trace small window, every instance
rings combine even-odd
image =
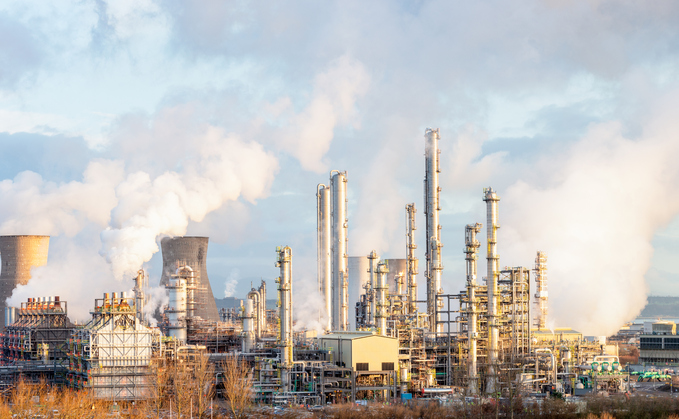
[[[369,363],[356,363],[356,371],[369,371]]]
[[[391,363],[382,363],[382,371],[394,371],[394,364],[393,362]]]

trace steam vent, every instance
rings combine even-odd
[[[174,274],[179,265],[186,265],[192,268],[198,278],[199,286],[195,293],[196,297],[196,315],[204,319],[214,321],[219,321],[219,316],[207,273],[206,264],[207,252],[209,237],[185,237],[166,237],[161,240],[161,246],[163,262],[163,270],[160,282],[161,285],[167,285],[171,276]]]
[[[26,285],[31,277],[31,268],[33,267],[46,265],[47,261],[50,236],[24,235],[16,236],[0,236],[0,329],[5,325],[5,315],[6,299],[10,297],[17,284]]]

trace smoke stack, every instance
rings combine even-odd
[[[31,268],[46,265],[49,245],[49,236],[23,235],[17,236],[0,236],[0,324],[5,324],[5,315],[6,299],[10,297],[18,284],[26,285],[31,277]]]
[[[198,288],[195,291],[194,297],[197,304],[194,314],[206,320],[215,321],[219,321],[218,311],[209,280],[206,267],[206,260],[209,237],[166,237],[161,240],[161,245],[163,261],[163,272],[160,281],[160,285],[167,285],[172,274],[174,274],[179,264],[185,265],[191,267],[196,276]]]

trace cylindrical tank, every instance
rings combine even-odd
[[[243,342],[243,353],[250,353],[254,347],[255,341],[254,318],[254,304],[253,300],[248,298],[244,303],[243,328],[244,337]]]
[[[5,324],[5,315],[6,299],[11,297],[13,290],[18,284],[26,285],[31,277],[31,267],[45,266],[47,262],[49,243],[49,236],[29,235],[16,235],[14,236],[0,236],[0,324]]]
[[[184,236],[182,237],[166,237],[161,240],[161,245],[163,261],[163,272],[160,281],[160,285],[166,285],[171,277],[179,266],[181,264],[192,268],[196,279],[197,285],[194,295],[196,305],[194,314],[206,320],[219,321],[219,316],[207,272],[206,261],[209,237],[196,237]]]
[[[186,342],[187,336],[186,322],[185,321],[187,310],[187,301],[186,282],[184,278],[178,277],[171,278],[166,286],[169,296],[168,309],[165,311],[168,319],[168,335],[181,342]]]
[[[369,287],[370,276],[369,271],[369,259],[365,256],[348,257],[348,306],[352,309],[352,313],[361,295],[366,293],[366,287]],[[351,315],[349,317],[350,330],[355,330],[356,326],[356,321],[355,316]]]

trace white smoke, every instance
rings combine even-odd
[[[159,250],[155,239],[160,235],[184,235],[190,220],[200,222],[208,213],[221,207],[226,201],[235,200],[241,197],[250,201],[265,196],[277,169],[277,160],[257,143],[241,141],[238,137],[226,135],[222,130],[208,126],[203,133],[187,140],[194,144],[195,154],[182,162],[183,171],[168,171],[153,179],[145,172],[132,173],[115,189],[119,202],[112,212],[111,227],[101,232],[102,246],[101,252],[112,265],[114,274],[118,278],[133,274]]]
[[[27,297],[53,295],[68,297],[74,315],[85,318],[94,298],[104,292],[130,290],[136,273],[159,250],[156,240],[160,235],[185,235],[189,221],[200,222],[208,214],[228,202],[243,199],[252,202],[266,195],[278,168],[277,159],[256,142],[246,141],[212,126],[190,126],[190,111],[187,118],[169,118],[161,111],[157,120],[135,125],[135,129],[126,128],[124,119],[119,130],[125,132],[127,140],[112,144],[124,148],[135,142],[135,134],[140,143],[159,145],[157,154],[167,156],[168,164],[150,165],[151,171],[137,170],[126,172],[120,160],[97,160],[90,162],[81,181],[58,184],[46,181],[33,172],[23,172],[14,179],[0,182],[2,224],[0,230],[1,234],[43,234],[72,237],[74,241],[52,240],[48,265],[37,269],[29,284],[16,290],[9,303],[16,305]],[[144,168],[143,159],[153,161],[153,155],[136,155],[132,165]],[[173,136],[165,135],[169,119],[175,128],[183,123],[182,130],[169,129]],[[149,309],[163,303],[160,297],[150,302]],[[92,250],[99,247],[102,258]],[[176,167],[170,171],[162,166]],[[155,295],[154,290],[149,290],[149,296]]]
[[[226,298],[234,296],[235,290],[238,283],[240,279],[240,272],[238,269],[234,269],[229,275],[225,283],[224,297]]]
[[[670,222],[679,212],[679,197],[674,192],[679,181],[679,169],[675,157],[679,151],[679,143],[671,133],[678,133],[679,125],[675,117],[662,109],[673,104],[663,103],[645,126],[640,137],[632,139],[624,136],[622,123],[614,122],[592,125],[585,136],[562,155],[543,157],[549,160],[549,169],[536,174],[533,179],[516,181],[504,194],[499,190],[502,199],[500,213],[502,227],[499,249],[504,261],[524,263],[531,267],[537,250],[547,251],[550,304],[550,316],[561,326],[570,326],[589,334],[603,335],[612,333],[625,322],[635,317],[646,304],[647,287],[644,277],[650,267],[653,250],[651,241],[655,233]]]
[[[327,165],[323,160],[335,135],[335,127],[342,126],[358,127],[360,121],[355,102],[366,93],[370,79],[368,74],[362,63],[344,54],[332,62],[326,70],[315,77],[311,102],[301,112],[296,113],[291,109],[292,101],[286,97],[267,107],[269,113],[276,117],[284,116],[286,121],[282,129],[281,148],[297,158],[304,169],[320,173],[327,171]]]

